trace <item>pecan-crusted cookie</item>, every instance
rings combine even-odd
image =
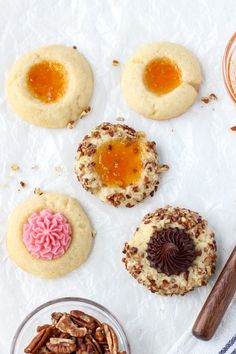
[[[184,208],[166,206],[146,215],[141,224],[136,230],[134,236],[129,242],[125,244],[123,252],[126,256],[122,259],[127,269],[134,278],[140,283],[146,286],[150,291],[164,295],[183,295],[197,287],[207,284],[210,277],[215,272],[216,250],[216,244],[214,234],[208,227],[208,222],[197,213]]]
[[[75,166],[75,171],[78,179],[84,188],[91,193],[96,195],[103,201],[111,204],[116,207],[121,206],[132,207],[150,195],[152,196],[158,187],[159,181],[159,174],[163,171],[167,170],[168,166],[164,165],[160,166],[158,162],[158,155],[156,149],[155,142],[148,141],[144,133],[136,131],[126,125],[106,123],[103,123],[97,127],[88,135],[86,135],[78,147]]]

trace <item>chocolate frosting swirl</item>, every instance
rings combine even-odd
[[[195,258],[195,249],[193,241],[187,233],[183,229],[175,228],[169,228],[155,232],[149,240],[146,252],[147,252],[147,258],[150,263],[150,266],[154,268],[159,272],[165,273],[168,276],[173,274],[178,275],[182,272],[185,272],[192,264]]]

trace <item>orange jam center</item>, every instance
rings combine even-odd
[[[66,90],[67,82],[67,73],[63,65],[57,62],[53,61],[46,61],[46,60],[39,63],[33,65],[29,70],[27,77],[27,85],[30,92],[34,97],[40,100],[45,103],[52,103],[56,101],[64,95]]]
[[[109,186],[119,186],[124,188],[128,186],[135,183],[140,179],[142,166],[141,155],[141,148],[138,141],[122,140],[113,140],[103,143],[97,150],[95,159],[96,165],[96,171],[100,178],[103,183]]]
[[[180,70],[176,64],[169,59],[165,57],[161,58],[156,58],[152,60],[146,65],[144,70],[143,81],[148,90],[158,95],[162,95],[167,93],[173,90],[181,84],[181,74]]]

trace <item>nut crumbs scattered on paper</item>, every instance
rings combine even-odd
[[[76,122],[72,121],[68,123],[67,126],[68,129],[73,129],[75,125],[75,123]]]
[[[122,121],[120,122],[125,121],[125,118],[121,117],[117,117],[116,120],[117,121]]]
[[[11,171],[15,172],[19,170],[21,168],[16,164],[15,163],[10,166],[11,170]]]
[[[212,93],[207,96],[201,98],[201,101],[206,104],[210,103],[209,102],[218,100],[218,97],[213,93]]]
[[[117,66],[121,63],[117,60],[115,58],[112,62],[113,67],[114,66]]]
[[[36,187],[34,190],[34,194],[37,195],[42,195],[43,193],[39,187]]]
[[[80,118],[81,119],[85,116],[91,111],[91,107],[89,106],[81,113]]]
[[[210,100],[213,101],[218,100],[218,97],[213,93],[212,92],[209,96]]]

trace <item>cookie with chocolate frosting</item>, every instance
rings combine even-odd
[[[208,228],[208,222],[197,213],[184,208],[166,206],[146,215],[141,224],[136,230],[132,239],[125,244],[123,252],[125,255],[123,259],[126,268],[137,281],[145,286],[154,293],[158,293],[161,295],[183,295],[197,287],[208,284],[210,276],[215,272],[216,250],[216,245],[214,233]]]

